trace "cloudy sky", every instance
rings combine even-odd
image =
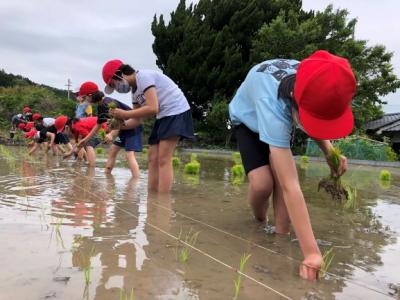
[[[154,14],[168,15],[175,8],[180,0],[115,1],[95,0],[20,0],[14,1],[0,0],[0,68],[8,72],[25,76],[36,82],[60,88],[66,88],[67,79],[71,78],[73,88],[77,88],[83,81],[91,80],[103,85],[101,77],[101,69],[104,62],[110,59],[119,58],[133,65],[138,69],[156,69],[155,56],[152,51],[153,38],[150,27]],[[398,0],[367,1],[363,0],[303,0],[304,9],[322,10],[331,2],[335,8],[347,8],[350,12],[350,16],[359,19],[355,37],[370,40],[370,45],[383,44],[391,51],[395,53],[393,63],[397,74],[400,78],[400,40],[395,33],[399,26],[398,15],[400,4]],[[390,104],[384,110],[389,111],[400,111],[400,92],[386,97]]]

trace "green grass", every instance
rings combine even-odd
[[[380,177],[379,177],[381,181],[391,181],[392,177],[391,173],[389,172],[391,171],[385,170],[381,170],[380,175]]]
[[[130,292],[131,293],[126,292],[122,287],[120,290],[120,293],[119,300],[132,300],[136,299],[134,297],[133,287]]]
[[[301,163],[309,163],[309,159],[310,161],[309,157],[304,155],[303,157],[302,155],[300,159]]]
[[[239,271],[236,280],[234,281],[235,287],[235,294],[233,299],[235,300],[238,299],[239,293],[241,288],[242,274],[240,274],[244,272],[247,262],[251,256],[252,255],[248,254],[244,253],[241,258],[239,267]]]
[[[74,238],[71,249],[71,252],[76,252],[82,243],[83,241],[83,236],[81,235],[78,235],[74,236]]]
[[[328,159],[330,163],[336,172],[338,172],[340,166],[340,162],[341,152],[339,148],[333,147],[329,156],[328,155]]]
[[[319,279],[322,279],[328,271],[335,255],[333,252],[333,248],[329,248],[331,249],[325,251],[323,255],[323,263],[320,270],[319,275]]]

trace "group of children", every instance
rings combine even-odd
[[[268,60],[253,67],[242,82],[229,106],[230,118],[234,128],[244,167],[249,180],[249,203],[257,220],[265,222],[270,195],[274,206],[276,233],[287,234],[292,223],[305,259],[299,269],[301,277],[311,280],[317,278],[323,260],[312,230],[309,216],[297,175],[296,167],[290,148],[296,126],[315,139],[328,159],[333,148],[329,140],[343,137],[351,133],[353,126],[351,102],[356,90],[356,80],[348,60],[325,51],[317,51],[302,61],[283,59]],[[139,170],[134,153],[142,150],[143,119],[156,117],[148,142],[148,189],[164,193],[170,191],[173,180],[172,157],[176,146],[180,139],[192,139],[194,134],[190,106],[181,89],[167,76],[159,72],[147,70],[137,70],[119,60],[110,60],[103,66],[102,75],[106,85],[105,94],[115,92],[132,95],[132,108],[114,99],[105,96],[96,83],[88,81],[82,84],[79,91],[79,97],[84,102],[97,107],[96,117],[83,117],[68,120],[64,115],[52,120],[33,113],[34,127],[26,135],[34,138],[37,144],[48,139],[55,152],[57,144],[64,143],[69,149],[66,155],[79,154],[84,148],[90,165],[94,165],[95,157],[94,149],[100,142],[97,135],[110,118],[120,120],[115,127],[110,121],[104,141],[112,143],[106,167],[107,173],[112,171],[117,153],[123,148],[133,176],[138,176]],[[347,159],[341,155],[338,176],[346,171]],[[67,134],[74,135],[77,143],[74,149],[69,142]],[[337,172],[331,168],[332,173]]]

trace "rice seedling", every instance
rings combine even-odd
[[[180,241],[183,245],[181,250],[180,251],[179,256],[179,260],[181,263],[185,263],[188,261],[192,247],[194,246],[197,240],[198,236],[200,232],[192,232],[192,228],[191,227],[189,231],[186,235],[184,241],[181,240],[181,231],[180,233],[178,241]]]
[[[96,149],[96,154],[98,155],[102,155],[106,152],[104,152],[104,148],[99,147],[97,148]]]
[[[322,187],[327,193],[331,194],[333,200],[338,200],[340,201],[348,198],[347,192],[342,185],[340,176],[335,176],[331,174],[328,178],[325,178],[320,181],[318,185],[318,192]],[[334,147],[331,152],[330,156],[328,158],[328,162],[333,169],[338,172],[340,165],[340,161],[341,153],[338,148]]]
[[[180,161],[179,157],[174,156],[172,159],[172,164],[174,168],[180,167],[179,166],[181,163],[181,159]]]
[[[110,130],[119,129],[121,129],[120,128],[124,122],[124,120],[120,119],[118,119],[113,117],[109,120],[108,125],[110,129]],[[108,104],[108,108],[112,110],[117,108],[117,104],[113,101]]]
[[[301,163],[309,163],[309,157],[307,156],[301,156],[300,159]]]
[[[322,279],[328,271],[335,255],[333,252],[333,248],[329,248],[331,249],[325,251],[323,255],[323,263],[319,272],[319,279]]]
[[[120,295],[119,300],[133,300],[135,299],[134,295],[133,288],[131,289],[130,293],[126,292],[122,287],[120,290]]]
[[[98,133],[99,137],[102,141],[104,141],[106,134],[106,132],[104,128],[101,128]]]
[[[87,263],[86,264],[83,268],[84,278],[85,290],[84,288],[83,298],[88,299],[89,299],[89,286],[91,282],[91,273],[92,269],[91,262],[91,256],[92,258],[95,254],[95,248],[96,247],[92,246],[91,250],[87,259]]]
[[[238,299],[239,294],[241,286],[242,277],[242,273],[243,273],[248,260],[252,256],[249,254],[244,253],[241,258],[239,266],[239,272],[238,272],[236,280],[234,281],[235,287],[235,294],[233,299],[236,300]]]
[[[61,232],[61,226],[63,222],[63,218],[56,218],[54,221],[54,218],[52,222],[53,226],[53,229],[51,235],[50,241],[51,241],[53,234],[54,231],[56,236],[56,240],[57,246],[60,245],[61,245],[62,249],[65,249],[65,247]]]
[[[242,164],[241,156],[239,152],[233,152],[232,155],[233,163],[234,161],[235,165],[239,165]]]
[[[76,235],[78,236],[74,236],[74,239],[72,243],[71,252],[76,252],[82,243],[83,241],[83,236],[81,235]]]
[[[356,209],[357,205],[357,191],[356,187],[353,188],[349,186],[345,188],[347,195],[347,200],[344,204],[344,208],[347,209],[352,210]]]
[[[381,181],[391,181],[392,177],[391,173],[389,172],[391,171],[385,170],[381,170],[380,175],[380,177],[379,177]]]
[[[198,175],[200,171],[200,164],[197,160],[197,154],[193,154],[195,153],[191,154],[191,162],[185,164],[184,169],[185,174]]]
[[[232,184],[237,185],[239,185],[243,183],[245,176],[245,172],[244,168],[242,164],[236,164],[231,168],[231,172]]]

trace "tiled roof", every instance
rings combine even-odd
[[[365,129],[368,130],[377,130],[382,127],[387,126],[395,122],[400,121],[400,113],[391,113],[383,116],[382,118],[368,122],[364,125]]]
[[[381,129],[384,132],[400,132],[400,120],[398,121],[393,123]]]

